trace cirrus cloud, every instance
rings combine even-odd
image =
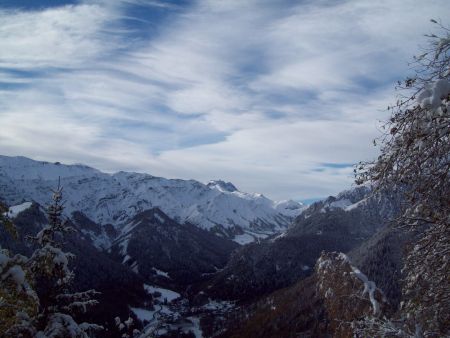
[[[108,171],[135,170],[168,177],[193,178],[203,181],[220,178],[232,181],[243,190],[262,192],[273,198],[305,199],[333,194],[352,185],[351,164],[377,155],[370,142],[377,134],[377,121],[387,116],[383,110],[394,98],[392,83],[408,73],[407,63],[425,41],[422,35],[431,29],[429,20],[450,9],[450,3],[444,0],[434,0],[425,4],[419,0],[345,1],[213,1],[181,2],[130,0],[126,1],[84,1],[62,6],[31,8],[0,7],[0,145],[2,154],[29,156],[36,159],[85,163]]]

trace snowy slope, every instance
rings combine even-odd
[[[293,218],[302,212],[304,206],[294,201],[275,202],[259,194],[244,193],[236,189],[233,184],[220,181],[211,181],[206,185],[194,180],[164,179],[146,174],[122,172],[107,174],[83,165],[67,165],[36,161],[23,157],[14,157],[0,156],[0,198],[13,205],[28,201],[35,201],[42,205],[48,204],[50,200],[50,190],[56,186],[59,177],[64,188],[65,210],[69,215],[75,211],[81,211],[92,220],[101,224],[112,224],[119,227],[140,212],[156,206],[170,217],[182,223],[188,222],[205,229],[217,227],[226,231],[236,231],[236,226],[244,230],[275,232],[286,228]]]
[[[15,206],[11,206],[6,214],[10,219],[12,219],[16,217],[22,212],[26,210],[31,207],[32,203],[30,202],[25,202],[23,203]]]

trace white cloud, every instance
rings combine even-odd
[[[100,6],[83,4],[83,5],[59,7],[40,11],[0,11],[0,38],[2,51],[0,59],[0,67],[7,67],[26,68],[33,69],[39,67],[70,67],[79,66],[88,60],[104,56],[113,48],[114,42],[110,38],[105,40],[102,31],[112,18],[110,13]]]
[[[244,190],[263,192],[274,198],[309,198],[335,193],[351,185],[350,168],[320,167],[324,163],[353,163],[376,155],[370,140],[377,135],[377,119],[383,119],[387,114],[380,111],[394,98],[391,82],[408,72],[407,62],[424,40],[422,36],[432,28],[428,20],[449,11],[450,3],[440,0],[424,3],[416,0],[394,1],[318,1],[293,4],[255,1],[200,1],[191,7],[169,6],[167,2],[130,0],[120,2],[98,1],[36,11],[0,11],[0,146],[4,154],[29,156],[40,159],[85,163],[110,171],[123,169],[145,171],[157,175],[207,180],[221,178],[233,181]],[[130,19],[127,8],[134,5],[147,6],[152,10],[173,10],[168,20],[161,19],[157,33],[145,38],[132,32],[122,19]],[[15,89],[1,87],[1,82],[16,85]],[[146,18],[134,18],[146,23]]]
[[[234,133],[223,142],[186,149],[169,151],[162,154],[160,160],[164,162],[172,175],[177,174],[187,178],[191,176],[198,177],[204,181],[220,173],[221,177],[232,180],[239,186],[254,190],[259,190],[281,199],[283,195],[280,191],[281,186],[289,186],[284,193],[293,197],[311,196],[337,192],[349,186],[352,180],[350,175],[352,168],[340,169],[327,168],[322,172],[312,172],[311,169],[319,167],[323,163],[355,163],[360,160],[369,158],[376,153],[369,147],[370,139],[374,134],[370,125],[356,122],[324,121],[300,121],[290,124],[285,122],[267,125],[252,129],[244,129]],[[345,174],[336,176],[337,173]]]

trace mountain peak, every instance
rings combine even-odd
[[[103,225],[110,224],[119,230],[136,215],[144,211],[157,207],[170,218],[181,224],[188,223],[207,230],[212,229],[231,238],[246,231],[252,232],[259,231],[265,236],[286,229],[290,222],[302,211],[289,203],[281,205],[259,194],[241,192],[231,183],[220,180],[212,181],[206,185],[194,180],[169,179],[138,173],[121,172],[114,174],[108,174],[85,166],[57,164],[22,158],[0,157],[0,186],[5,187],[1,197],[11,205],[18,205],[24,200],[37,202],[42,205],[46,205],[50,198],[49,194],[59,176],[64,187],[65,211],[68,215],[76,211],[82,211],[90,220]]]
[[[206,185],[211,188],[215,188],[219,190],[229,192],[234,192],[239,190],[230,182],[226,182],[222,180],[212,180]]]

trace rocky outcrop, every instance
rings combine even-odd
[[[389,226],[382,229],[369,239],[348,253],[348,255],[353,263],[372,280],[373,280],[380,289],[382,289],[394,309],[399,307],[401,299],[401,281],[404,277],[402,270],[404,263],[408,243],[413,242],[416,235],[414,232],[399,228]]]
[[[370,317],[378,317],[389,312],[390,308],[388,301],[381,290],[377,288],[374,282],[369,280],[359,269],[352,265],[349,259],[345,254],[336,252],[328,253],[323,252],[317,262],[315,269],[317,284],[317,295],[323,300],[323,304],[326,316],[328,320],[328,329],[335,338],[351,337],[355,335],[354,328],[356,323]]]
[[[391,309],[382,291],[352,264],[347,256],[341,253],[334,252],[328,253],[323,252],[315,265],[314,272],[311,276],[299,281],[291,287],[279,290],[242,309],[229,318],[227,331],[219,337],[227,338],[231,337],[236,338],[253,337],[266,338],[331,337],[338,338],[359,337],[359,324],[367,318],[377,318],[390,313]]]

